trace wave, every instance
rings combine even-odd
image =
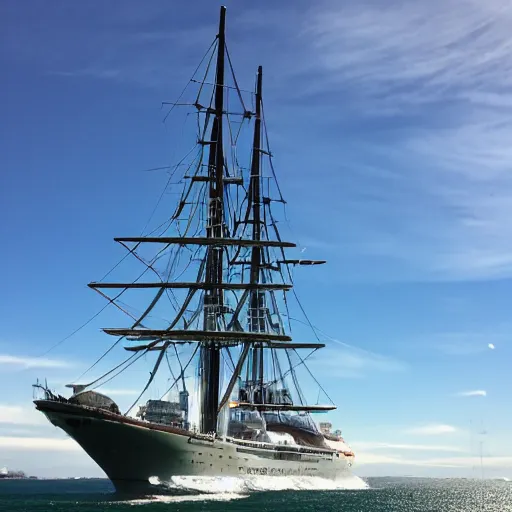
[[[247,495],[228,493],[210,493],[212,494],[190,495],[175,496],[165,495],[156,495],[145,498],[135,499],[123,502],[124,504],[137,505],[143,505],[157,503],[176,503],[202,501],[228,501],[245,498]]]
[[[156,478],[151,478],[150,483],[157,486],[163,486],[170,490],[182,491],[187,490],[202,493],[245,493],[259,491],[304,490],[332,490],[365,489],[369,486],[360,478],[354,475],[347,475],[336,480],[307,476],[256,476],[232,477],[200,476],[173,476],[170,482],[161,482]]]
[[[368,484],[360,478],[354,475],[348,475],[335,480],[317,477],[264,476],[224,477],[194,476],[175,476],[168,482],[162,482],[156,477],[151,477],[150,482],[155,488],[154,495],[125,502],[134,505],[141,505],[158,502],[167,503],[172,503],[194,501],[228,501],[245,498],[251,493],[269,491],[317,491],[340,490],[361,490],[369,488]]]

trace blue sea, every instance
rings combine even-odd
[[[311,490],[282,490],[262,491],[250,483],[238,488],[232,484],[218,481],[209,483],[210,488],[203,488],[201,493],[196,489],[184,494],[183,488],[178,495],[175,488],[170,494],[158,492],[154,496],[143,499],[129,499],[117,496],[108,480],[0,480],[0,510],[12,512],[108,511],[113,512],[139,509],[143,511],[244,511],[271,512],[275,511],[326,512],[342,511],[359,512],[503,512],[512,511],[512,482],[452,479],[388,478],[368,478],[349,489]]]

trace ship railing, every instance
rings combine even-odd
[[[285,445],[280,445],[269,443],[254,441],[247,441],[230,437],[226,437],[224,441],[242,446],[263,449],[270,449],[276,451],[292,451],[295,453],[305,453],[314,454],[331,455],[337,451],[332,449],[312,448],[303,446]]]

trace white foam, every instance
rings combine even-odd
[[[136,505],[145,505],[155,503],[174,503],[207,501],[228,501],[245,498],[247,495],[223,493],[219,493],[215,494],[190,495],[186,496],[178,496],[156,495],[141,499],[136,499],[123,502],[123,504]]]
[[[144,498],[125,501],[124,503],[132,505],[144,505],[154,503],[170,503],[216,501],[228,501],[245,498],[252,492],[293,490],[297,491],[353,490],[361,490],[370,488],[362,479],[354,475],[348,475],[341,478],[334,480],[317,477],[307,477],[277,476],[273,477],[263,476],[228,477],[186,476],[174,476],[169,483],[162,482],[156,477],[150,477],[150,484],[160,487],[159,491],[172,493],[168,495],[160,495],[155,488],[155,494]],[[177,492],[181,495],[171,495]]]
[[[152,480],[151,483],[165,486],[170,491],[185,491],[218,495],[246,494],[251,492],[260,491],[303,490],[356,490],[369,488],[367,484],[360,478],[354,475],[347,476],[334,480],[317,477],[297,476],[255,476],[233,477],[181,476],[175,476],[167,483]]]

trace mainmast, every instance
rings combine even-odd
[[[224,70],[225,46],[225,17],[226,9],[223,5],[220,10],[220,20],[219,24],[215,86],[215,116],[212,125],[208,166],[209,188],[209,196],[207,230],[207,238],[222,238],[224,234],[224,217],[223,178],[224,174],[223,135]],[[220,363],[220,348],[212,341],[207,341],[201,347],[200,355],[201,367],[201,431],[205,433],[216,430],[219,393]],[[208,246],[206,258],[206,277],[205,282],[213,286],[204,293],[204,331],[216,331],[218,327],[218,317],[223,314],[223,293],[221,287],[216,285],[222,285],[223,265],[223,246]]]
[[[256,110],[252,157],[249,198],[252,202],[253,224],[252,237],[254,241],[260,241],[261,237],[261,217],[260,213],[261,203],[261,193],[260,189],[261,177],[260,163],[261,159],[261,114],[262,92],[262,68],[260,65],[258,68],[255,103],[256,101]],[[251,332],[265,332],[265,327],[264,309],[265,307],[265,292],[261,292],[256,289],[252,289],[250,299],[250,328]],[[252,348],[252,375],[253,387],[259,380],[262,389],[263,379],[263,348]],[[261,255],[262,251],[260,246],[253,246],[251,254],[250,283],[255,284],[259,283],[261,266]]]

